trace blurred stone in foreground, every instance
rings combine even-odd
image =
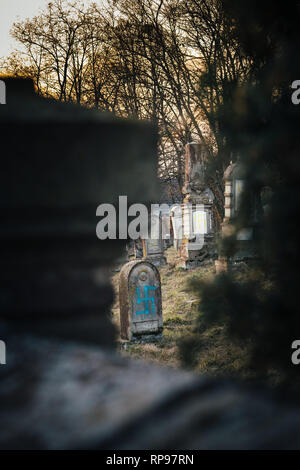
[[[35,333],[94,342],[104,345],[112,345],[114,336],[113,326],[107,316],[113,298],[108,269],[125,248],[125,240],[100,240],[96,237],[97,207],[103,203],[110,203],[118,207],[118,195],[127,194],[129,204],[133,202],[146,202],[156,195],[156,133],[149,124],[118,119],[111,115],[73,105],[40,98],[34,92],[32,80],[2,79],[6,82],[7,104],[0,107],[1,166],[0,179],[0,207],[1,211],[0,242],[1,269],[0,278],[0,318],[14,324],[14,331]]]
[[[25,336],[10,338],[7,345],[9,352],[7,366],[1,367],[0,398],[0,419],[2,430],[0,434],[0,449],[173,449],[294,449],[300,447],[300,411],[285,405],[279,405],[268,396],[225,381],[199,378],[194,375],[123,358],[113,353],[104,352],[94,347],[70,342],[63,343]]]

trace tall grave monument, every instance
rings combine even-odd
[[[183,188],[183,193],[184,197],[182,207],[182,239],[179,248],[180,260],[178,266],[188,269],[199,266],[205,258],[209,256],[214,238],[213,228],[212,211],[214,196],[211,190],[206,186],[204,176],[205,154],[205,150],[202,144],[193,142],[186,145],[185,170],[185,184]]]

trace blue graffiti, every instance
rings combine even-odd
[[[152,314],[156,315],[155,314],[155,301],[154,297],[148,297],[148,291],[157,289],[153,286],[146,286],[144,287],[145,293],[145,297],[143,298],[140,297],[140,289],[141,288],[137,287],[137,304],[139,304],[143,302],[145,302],[145,310],[136,312],[136,315],[142,314],[146,314],[147,315],[150,313],[149,308],[149,300],[152,304]]]

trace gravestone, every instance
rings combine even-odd
[[[255,235],[255,228],[262,213],[262,208],[260,194],[252,193],[248,195],[250,203],[248,207],[249,212],[248,217],[249,225],[240,229],[235,235],[236,239],[236,250],[233,256],[229,259],[225,256],[219,255],[219,259],[216,262],[216,272],[226,271],[228,267],[228,262],[246,261],[248,259],[253,259],[257,257],[254,241]],[[222,237],[231,236],[235,230],[233,224],[234,220],[238,216],[245,187],[245,171],[242,163],[239,158],[235,163],[231,162],[225,171],[223,176],[225,186],[224,197],[224,217],[222,225]]]
[[[90,449],[120,450],[141,449],[299,449],[300,410],[290,403],[280,402],[268,391],[264,393],[237,384],[132,360],[100,348],[112,343],[113,333],[108,314],[113,299],[106,268],[119,256],[125,246],[117,240],[97,241],[95,234],[95,213],[98,202],[117,202],[119,194],[128,194],[128,199],[134,201],[141,195],[148,201],[155,197],[157,148],[154,129],[141,123],[128,122],[94,111],[41,99],[32,93],[23,93],[29,87],[21,80],[16,86],[13,94],[9,83],[7,105],[0,106],[1,149],[3,155],[0,176],[0,203],[1,209],[0,338],[7,344],[7,362],[3,342],[0,372],[0,449],[34,450],[65,449],[75,450]]]
[[[188,269],[199,266],[208,257],[214,252],[213,246],[214,242],[214,233],[212,219],[212,209],[214,198],[212,191],[206,187],[204,175],[205,161],[205,150],[202,144],[193,142],[186,145],[185,168],[185,183],[183,189],[184,200],[181,207],[182,217],[182,238],[179,247],[178,245],[180,259],[177,263],[178,267],[182,267]]]
[[[124,266],[120,274],[119,287],[120,316],[121,332],[122,339],[133,340],[143,337],[152,337],[161,335],[163,328],[160,276],[156,267],[148,261],[131,261]]]
[[[191,201],[195,203],[197,202],[201,203],[200,193],[205,189],[204,175],[205,153],[204,147],[199,143],[194,142],[186,144],[185,165],[185,183],[182,191],[185,197],[185,202]]]
[[[171,217],[172,230],[173,234],[173,245],[176,250],[178,250],[181,242],[183,231],[183,226],[182,209],[181,205],[174,205],[171,209],[170,213]]]
[[[222,227],[222,231],[226,230],[226,226],[238,213],[239,208],[242,194],[245,184],[245,178],[243,165],[238,161],[234,163],[231,162],[229,166],[225,170],[223,179],[225,188],[224,195],[225,204],[224,205],[224,217]]]
[[[162,218],[161,214],[152,214],[151,217],[151,224],[150,222],[151,231],[150,235],[148,239],[142,239],[143,253],[144,259],[148,260],[156,266],[163,266],[167,263],[165,255],[164,257],[165,244],[163,239],[162,224]]]
[[[162,234],[163,241],[164,247],[165,250],[172,246],[173,244],[172,232],[171,225],[170,209],[169,208],[168,212],[164,212],[161,214]]]
[[[135,240],[128,240],[126,247],[128,258],[127,262],[130,261],[137,259],[142,259],[143,257],[143,247],[141,238],[139,238]]]

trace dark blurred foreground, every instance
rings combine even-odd
[[[202,316],[208,324],[227,325],[228,336],[248,349],[250,359],[248,366],[265,382],[274,371],[282,388],[288,397],[292,390],[295,398],[299,397],[300,381],[300,368],[291,361],[293,341],[300,339],[299,282],[299,265],[300,261],[299,236],[300,203],[299,192],[300,171],[299,104],[292,99],[295,88],[291,86],[300,76],[299,56],[300,44],[299,24],[300,18],[300,1],[280,2],[275,3],[268,0],[261,2],[224,0],[223,4],[232,28],[232,33],[240,45],[240,49],[252,63],[252,79],[243,84],[235,85],[234,100],[225,102],[220,106],[223,126],[223,135],[234,155],[238,155],[243,166],[246,183],[240,212],[235,221],[235,232],[223,241],[221,250],[224,256],[232,256],[236,248],[235,239],[236,233],[243,227],[247,227],[253,211],[252,195],[261,194],[267,209],[256,225],[255,249],[258,255],[257,263],[253,266],[246,282],[238,283],[228,274],[209,285],[196,285],[196,290],[201,292],[202,303],[200,307]]]
[[[115,335],[109,312],[112,301],[112,290],[109,283],[108,268],[121,254],[122,241],[99,242],[95,233],[97,206],[103,202],[116,203],[119,194],[127,194],[129,201],[149,201],[156,196],[156,131],[146,124],[114,119],[93,111],[47,101],[34,96],[30,81],[7,81],[8,101],[0,110],[2,156],[1,181],[1,291],[0,299],[1,317],[0,338],[7,343],[7,364],[0,367],[0,449],[203,449],[292,449],[300,447],[300,409],[275,401],[269,392],[254,391],[237,384],[197,377],[189,373],[172,371],[121,358],[112,351]]]

